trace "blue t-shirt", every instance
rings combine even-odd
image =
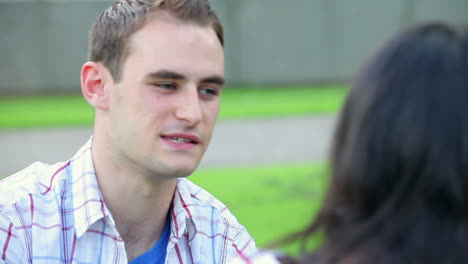
[[[165,225],[164,229],[159,239],[156,243],[150,250],[134,259],[128,264],[164,264],[166,256],[166,251],[169,239],[170,233],[170,222],[169,217]]]

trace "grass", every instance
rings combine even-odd
[[[221,106],[220,119],[270,117],[334,113],[338,110],[342,103],[346,90],[344,86],[315,86],[311,87],[230,87],[223,92]],[[80,95],[69,95],[67,96],[8,97],[0,99],[0,129],[17,128],[50,127],[77,126],[91,125],[93,121],[93,110]]]
[[[292,232],[300,230],[308,224],[317,211],[321,203],[326,181],[327,168],[325,164],[289,164],[263,167],[243,168],[228,168],[200,170],[189,178],[204,188],[226,204],[255,239],[258,247],[263,247]],[[298,244],[284,245],[282,250],[295,255],[298,251]],[[316,238],[312,243],[317,244],[318,242]]]
[[[273,117],[297,115],[318,114],[324,114],[335,113],[340,107],[343,101],[346,91],[345,86],[316,86],[312,87],[277,87],[273,88],[263,87],[250,87],[227,89],[223,95],[221,107],[220,118],[239,118],[262,117]]]

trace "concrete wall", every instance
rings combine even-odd
[[[213,6],[223,21],[226,34],[226,74],[229,81],[234,84],[304,84],[322,82],[335,82],[349,79],[354,73],[361,62],[384,40],[402,28],[414,23],[430,20],[442,20],[457,23],[468,23],[468,0],[287,0],[212,0]],[[0,94],[25,93],[70,92],[79,91],[79,70],[86,57],[88,28],[99,12],[113,1],[101,0],[0,0]]]
[[[57,91],[79,91],[79,73],[82,63],[86,60],[87,46],[87,30],[101,9],[108,5],[108,1],[2,1],[0,5],[0,30],[1,34],[0,47],[0,93],[41,93]]]

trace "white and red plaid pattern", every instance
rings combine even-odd
[[[16,264],[27,263],[39,264],[46,263],[108,264],[128,263],[123,240],[116,229],[114,221],[104,202],[97,183],[91,155],[91,139],[69,161],[52,165],[37,162],[17,173],[0,181],[0,263]],[[252,253],[255,249],[255,243],[246,230],[222,203],[205,191],[186,179],[179,179],[173,202],[171,217],[171,233],[167,249],[166,263],[227,263],[234,258]]]
[[[279,259],[278,261],[277,257],[282,255],[281,253],[274,251],[269,250],[271,251],[264,251],[256,252],[255,254],[247,256],[247,255],[240,254],[238,258],[232,260],[229,264],[280,264]]]

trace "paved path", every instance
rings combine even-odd
[[[296,162],[321,161],[327,159],[329,145],[335,120],[335,116],[313,116],[310,117],[281,118],[245,120],[222,120],[218,122],[211,144],[201,163],[200,167],[244,166]],[[52,163],[66,159],[72,156],[79,147],[88,139],[92,132],[92,128],[62,128],[54,129],[15,130],[0,131],[0,145],[2,149],[0,156],[2,163],[0,170],[0,176],[8,175],[25,167],[36,160]]]

